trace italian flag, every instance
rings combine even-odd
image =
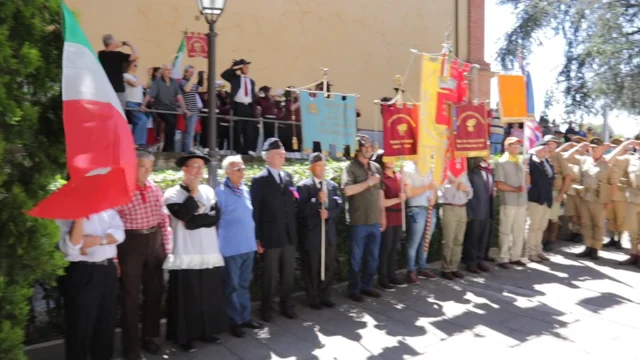
[[[77,219],[121,205],[127,204],[131,201],[136,185],[137,162],[133,137],[119,100],[86,36],[69,8],[61,2],[64,24],[64,37],[62,89],[63,106],[62,111],[65,134],[67,168],[71,179],[63,187],[38,204],[29,214],[38,217],[52,219]]]
[[[173,68],[172,73],[172,78],[178,79],[182,79],[183,75],[182,73],[183,69],[183,63],[186,56],[186,44],[184,36],[183,36],[177,52],[175,56],[174,61],[172,65]]]

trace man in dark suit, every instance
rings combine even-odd
[[[220,76],[231,84],[231,108],[234,116],[244,118],[256,118],[255,112],[256,90],[255,81],[248,76],[250,63],[244,59],[234,60],[231,67],[225,70]],[[234,152],[245,155],[252,151],[256,150],[257,143],[258,125],[257,121],[247,120],[235,120],[233,125],[234,131]]]
[[[468,158],[468,176],[474,195],[467,203],[467,216],[468,220],[463,249],[463,259],[467,267],[467,271],[477,274],[483,271],[487,272],[491,269],[483,262],[490,246],[490,236],[492,224],[493,198],[493,178],[488,169],[486,162],[483,158]]]
[[[301,239],[301,246],[303,253],[303,274],[305,282],[308,305],[312,308],[319,310],[324,307],[331,308],[336,305],[330,299],[332,285],[335,279],[336,261],[336,224],[342,208],[342,198],[340,197],[338,185],[329,179],[325,179],[325,169],[326,165],[324,157],[321,153],[312,153],[309,160],[312,177],[297,184],[297,190],[300,197],[298,211]],[[321,226],[323,220],[325,224],[325,278],[321,281]]]
[[[297,235],[296,212],[297,193],[290,174],[282,170],[285,160],[285,152],[282,143],[277,138],[270,138],[264,142],[262,155],[268,166],[253,178],[250,191],[253,208],[253,216],[255,224],[258,253],[262,254],[263,264],[263,272],[261,315],[264,321],[269,322],[273,321],[272,308],[272,302],[276,292],[277,285],[280,284],[280,310],[285,317],[292,319],[297,318],[294,308],[294,303],[291,296],[294,289]]]

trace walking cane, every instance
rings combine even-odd
[[[321,281],[325,281],[325,270],[326,248],[325,250],[326,242],[326,236],[325,219],[321,219]],[[322,187],[321,191],[327,194],[326,179],[322,181]],[[322,210],[327,210],[327,201],[323,201],[321,205]]]

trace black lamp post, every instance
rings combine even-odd
[[[226,4],[226,0],[197,0],[200,11],[202,15],[209,25],[208,42],[208,112],[209,121],[208,130],[209,157],[212,159],[208,167],[208,184],[213,187],[217,184],[217,172],[219,164],[219,156],[217,146],[218,136],[217,131],[216,92],[215,78],[216,80],[215,59],[215,39],[217,35],[215,31],[215,24],[222,13]]]

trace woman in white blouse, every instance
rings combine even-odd
[[[82,359],[103,360],[112,359],[114,350],[114,333],[116,325],[117,307],[117,272],[113,259],[117,254],[117,245],[123,242],[125,238],[124,225],[116,211],[110,209],[73,221],[59,221],[63,236],[58,245],[70,263],[63,278],[63,284],[66,326],[65,342],[67,359]]]

